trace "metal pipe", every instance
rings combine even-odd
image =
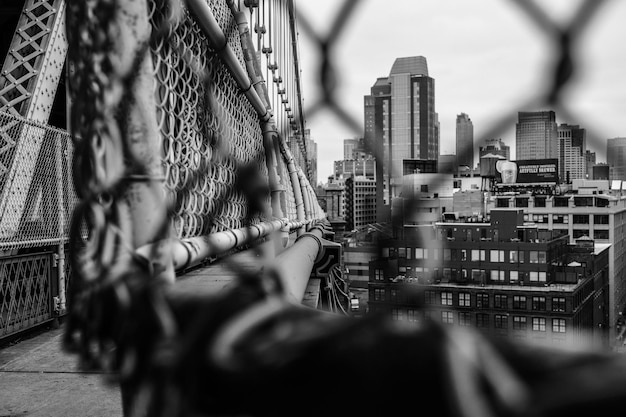
[[[239,11],[234,1],[227,1],[233,15],[237,24],[240,36],[242,51],[246,68],[249,78],[259,97],[265,102],[265,106],[270,113],[272,112],[267,87],[260,66],[259,61],[256,57],[256,53],[250,32],[248,23],[244,12]]]
[[[246,69],[241,65],[234,52],[228,45],[227,39],[222,31],[209,6],[205,0],[186,0],[202,31],[223,61],[238,85],[256,111],[261,121],[266,123],[270,118],[272,113],[270,113],[252,85]]]
[[[314,264],[323,247],[322,239],[323,233],[321,229],[317,227],[299,236],[294,244],[278,255],[270,268],[280,277],[288,297],[292,301],[300,304],[303,299]]]
[[[298,222],[286,222],[282,220],[272,220],[274,221],[264,222],[246,227],[214,233],[207,235],[179,240],[173,238],[170,243],[171,247],[173,264],[175,270],[181,270],[198,265],[209,257],[219,255],[242,245],[247,244],[276,232],[281,231],[286,228],[293,229],[302,227],[302,224]],[[139,255],[144,256],[152,251],[152,245],[146,245],[136,250]]]
[[[289,173],[295,201],[297,214],[297,220],[306,223],[307,220],[305,214],[302,191],[298,175],[298,171],[293,157],[282,138],[279,138],[277,144],[279,147],[281,153],[287,164],[287,168]],[[305,232],[304,227],[298,230],[298,236]]]
[[[281,193],[284,193],[284,190],[280,183],[276,168],[276,156],[274,150],[274,143],[278,136],[277,130],[272,118],[262,126],[263,134],[263,141],[266,159],[266,163],[268,171],[268,181],[270,190],[272,211],[273,217],[281,219],[285,217],[281,205]]]
[[[308,221],[312,220],[311,211],[311,207],[309,199],[308,190],[308,181],[304,173],[301,168],[298,168],[298,172],[297,172],[300,184],[302,191],[303,202],[305,215],[306,220]]]
[[[295,27],[296,23],[295,13],[295,9],[293,0],[288,0],[287,5],[290,23],[290,30],[292,41],[292,52],[294,59],[294,73],[297,92],[298,103],[299,103],[298,109],[301,132],[303,139],[305,130],[303,112],[301,104],[302,100],[299,63],[298,58],[297,38],[296,40],[297,31]],[[307,157],[306,141],[303,141],[305,152],[305,160],[308,160]],[[308,172],[309,176],[312,173]]]

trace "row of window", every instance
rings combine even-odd
[[[545,264],[547,260],[546,251],[498,250],[472,249],[453,249],[443,248],[443,261],[485,261],[499,263],[509,262],[510,263],[523,263],[527,260],[530,264]],[[398,248],[382,248],[382,258],[396,257],[410,259],[427,259],[431,257],[435,260],[439,260],[441,252],[440,248],[409,248],[402,247]]]
[[[520,282],[541,283],[546,283],[548,278],[547,272],[543,271],[531,271],[501,270],[493,269],[488,271],[484,269],[467,269],[443,268],[441,276],[439,274],[440,268],[435,268],[431,269],[427,267],[400,266],[398,269],[399,273],[410,278],[420,278],[441,279],[445,282],[450,282],[455,280],[462,281],[467,281],[470,277],[473,282],[485,282],[487,278],[494,283],[504,284],[506,283],[515,284]],[[385,277],[383,269],[374,269],[374,276],[375,280],[384,281]]]
[[[439,292],[427,289],[424,293],[424,304],[429,305],[436,305],[466,307],[490,308],[490,294],[486,293],[479,293],[475,294],[475,301],[473,306],[471,293],[467,292],[459,292],[458,294],[448,291]],[[515,295],[511,296],[507,294],[493,294],[493,308],[498,309],[503,309],[545,311],[547,310],[547,300],[546,296],[537,296]],[[551,297],[551,311],[556,312],[566,312],[566,297]],[[385,289],[379,288],[374,288],[374,301],[385,301]],[[389,293],[391,302],[398,302],[400,291],[392,289]],[[508,304],[511,299],[512,305]]]
[[[425,311],[421,312],[415,309],[392,309],[392,318],[396,320],[414,322],[421,322],[423,312],[423,318],[427,320],[439,320],[446,324],[457,324],[460,326],[470,326],[474,325],[479,328],[490,328],[490,315],[482,313],[475,313],[475,323],[472,321],[474,313],[466,312],[440,311]],[[525,331],[529,329],[536,332],[546,332],[548,319],[544,317],[532,317],[513,315],[511,321],[508,314],[495,314],[493,317],[493,328],[503,330],[507,330],[512,321],[512,330]],[[552,318],[551,323],[552,333],[566,333],[566,320],[562,318]]]

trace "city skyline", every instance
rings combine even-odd
[[[534,22],[513,3],[497,1],[486,1],[479,4],[451,1],[444,8],[440,2],[430,1],[413,2],[395,1],[392,9],[380,0],[370,0],[358,3],[333,50],[332,61],[337,71],[338,82],[336,87],[339,104],[363,128],[363,99],[369,92],[373,80],[387,74],[396,57],[423,56],[428,60],[429,74],[437,83],[435,102],[441,125],[440,154],[455,154],[455,123],[457,114],[468,113],[474,124],[475,154],[486,139],[501,138],[511,149],[515,150],[515,122],[519,111],[552,110],[556,112],[557,122],[584,126],[587,130],[588,149],[597,153],[599,162],[605,161],[606,139],[626,135],[626,122],[619,115],[626,102],[626,91],[616,88],[626,67],[626,57],[615,54],[616,43],[626,32],[618,17],[626,12],[626,2],[608,2],[589,23],[581,39],[575,77],[564,93],[567,113],[558,108],[550,108],[534,100],[545,90],[549,81],[544,69],[556,58],[546,33],[538,30]],[[362,137],[363,132],[350,129],[327,109],[306,115],[307,125],[319,147],[319,180],[324,181],[333,171],[333,162],[338,154],[342,154],[343,138]],[[322,63],[308,34],[300,30],[303,91],[306,109],[317,102],[320,88],[316,72]],[[323,39],[341,3],[322,0],[313,4],[297,2],[298,12],[308,19],[316,32]],[[567,23],[576,9],[569,1],[556,1],[540,7],[551,7],[547,12],[552,20]],[[501,118],[508,118],[508,126],[493,136],[484,136]]]

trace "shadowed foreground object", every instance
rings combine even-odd
[[[337,315],[296,305],[288,301],[277,276],[269,270],[261,276],[240,275],[236,284],[218,296],[182,293],[170,285],[147,287],[139,275],[129,275],[120,282],[126,282],[133,309],[120,308],[108,326],[90,327],[88,319],[77,326],[77,315],[67,325],[66,346],[75,350],[77,340],[83,341],[81,357],[94,366],[89,336],[111,348],[115,361],[99,362],[118,373],[126,390],[125,415],[157,415],[343,416],[348,415],[373,416],[410,414],[448,416],[572,416],[605,415],[619,408],[626,398],[626,358],[612,354],[574,352],[512,344],[509,340],[490,340],[472,329],[465,330],[429,322],[418,328],[376,316],[360,319]],[[91,317],[102,317],[106,312],[86,309]],[[84,305],[82,295],[74,305]],[[131,322],[143,324],[133,328],[127,326]],[[102,306],[112,303],[93,303]]]

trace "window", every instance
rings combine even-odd
[[[502,250],[491,250],[490,253],[490,261],[493,262],[504,262],[504,251]]]
[[[609,231],[607,230],[594,230],[594,239],[598,239],[607,240],[609,239]]]
[[[529,251],[529,263],[538,263],[538,251]]]
[[[496,294],[494,297],[494,308],[507,309],[508,307],[508,296],[506,295],[500,294]]]
[[[518,282],[519,277],[518,275],[518,271],[509,271],[509,278],[510,282]]]
[[[399,321],[403,321],[406,319],[405,312],[405,311],[406,310],[393,308],[392,311],[392,319],[395,320]]]
[[[508,317],[509,316],[505,315],[496,314],[494,317],[494,328],[499,329],[507,329],[508,327]]]
[[[382,257],[385,258],[389,258],[389,248],[383,248],[382,251]]]
[[[533,296],[532,299],[532,310],[541,311],[545,311],[546,309],[546,298],[543,296]]]
[[[375,279],[379,281],[385,280],[384,279],[384,273],[382,269],[376,269],[375,272]]]
[[[490,272],[491,280],[494,281],[504,281],[505,277],[505,271],[491,270]]]
[[[458,313],[459,325],[462,326],[471,326],[471,313],[467,312],[460,312]]]
[[[391,290],[390,291],[390,301],[393,302],[397,302],[398,300],[398,294],[397,290],[393,289]]]
[[[398,248],[398,256],[401,258],[406,258],[406,248],[402,247],[400,248]]]
[[[589,224],[589,215],[580,215],[574,214],[573,217],[573,224]]]
[[[470,299],[470,293],[465,293],[461,292],[463,293],[459,293],[459,306],[464,307],[469,307],[471,306]]]
[[[565,312],[566,310],[566,301],[564,297],[553,297],[552,300],[552,311],[557,312]]]
[[[374,301],[384,301],[385,299],[385,290],[383,289],[375,289],[374,292]]]
[[[446,261],[450,261],[451,259],[451,250],[449,249],[444,249],[443,252],[443,260]]]
[[[545,332],[546,330],[546,319],[542,317],[533,317],[532,320],[532,330],[535,331]]]
[[[427,193],[428,191],[428,184],[422,184],[420,187],[421,192]]]
[[[480,293],[476,295],[476,303],[478,308],[489,308],[489,295],[485,293]]]
[[[518,259],[519,259],[518,255],[518,251],[515,250],[511,250],[509,253],[509,262],[512,263],[518,263]]]
[[[513,316],[513,329],[516,330],[527,330],[527,318],[523,316]]]
[[[546,197],[535,197],[534,200],[534,206],[537,207],[546,207]]]
[[[471,260],[474,261],[485,261],[485,250],[477,250],[473,249],[471,252]]]
[[[407,318],[408,322],[416,323],[420,322],[420,320],[419,311],[415,309],[408,309],[407,312]]]
[[[467,250],[465,249],[461,249],[460,254],[460,260],[462,261],[466,261],[467,259]]]
[[[574,229],[572,235],[573,238],[576,239],[585,236],[590,236],[590,233],[588,229]]]
[[[422,248],[415,248],[415,259],[424,259],[424,249]]]
[[[425,300],[425,304],[435,304],[436,302],[436,293],[435,291],[427,290],[424,292]]]
[[[406,254],[407,259],[412,259],[413,249],[411,248],[405,248]]]
[[[609,216],[607,215],[594,215],[594,223],[597,224],[609,224]]]
[[[449,305],[449,306],[453,305],[452,300],[452,293],[450,292],[445,292],[445,291],[441,293],[441,304],[444,305]]]
[[[554,318],[553,320],[552,318],[552,332],[555,333],[564,333],[566,332],[565,325],[566,327],[565,319],[558,318]]]
[[[538,251],[538,263],[542,264],[546,264],[547,262],[546,252],[544,251]]]
[[[527,300],[526,296],[522,296],[516,295],[514,296],[513,297],[513,309],[520,309],[525,310],[527,307]]]
[[[453,324],[454,322],[454,316],[453,312],[449,311],[442,311],[441,314],[442,322],[448,324]]]
[[[488,328],[489,326],[489,315],[487,314],[481,313],[477,313],[476,316],[476,327],[481,328]]]

